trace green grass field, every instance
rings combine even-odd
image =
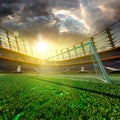
[[[86,78],[76,77],[76,75],[65,75],[56,77],[56,76],[37,75],[13,74],[0,74],[0,120],[120,120],[120,84],[109,84],[103,83],[98,81],[98,82],[92,78]],[[119,73],[114,75],[110,75],[111,80],[117,82],[115,83],[120,83],[120,77]]]

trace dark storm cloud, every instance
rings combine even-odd
[[[46,0],[42,1],[38,1],[34,2],[36,1],[29,3],[25,4],[24,2],[24,7],[22,11],[21,16],[23,16],[25,18],[29,17],[42,16],[48,16],[49,15],[48,8],[48,2],[47,4]]]
[[[14,3],[10,2],[12,3],[8,3],[4,2],[5,3],[1,2],[0,5],[0,19],[2,19],[7,16],[10,15],[14,15],[16,11],[19,11],[19,7],[17,3],[16,2]]]
[[[49,4],[51,8],[52,7],[60,9],[63,8],[61,9],[66,9],[79,8],[79,0],[49,0]]]
[[[118,1],[114,0],[116,1],[114,1],[109,4],[107,4],[104,6],[114,11],[114,13],[113,18],[116,19],[120,19],[120,0]]]
[[[3,4],[8,4],[17,3],[21,1],[19,0],[0,0],[0,4],[5,3]]]
[[[4,0],[6,1],[1,1],[0,5],[0,9],[3,14],[9,11],[10,16],[12,14],[11,10],[12,12],[13,10],[14,14],[19,13],[18,15],[19,15],[24,18],[38,16],[42,15],[46,15],[50,14],[48,12],[48,8],[47,10],[48,6],[48,2],[47,1],[49,0],[23,0],[19,1],[15,0],[11,1],[13,0],[8,1],[10,0]],[[4,16],[7,15],[6,13]],[[16,9],[17,7],[17,11]],[[0,15],[1,17],[1,13]]]
[[[13,13],[13,12],[10,7],[9,9],[7,6],[0,6],[0,17],[3,17],[8,15],[12,15]]]
[[[108,26],[116,21],[120,19],[120,14],[119,16],[120,10],[120,0],[103,0],[105,1],[97,0],[98,1],[94,0],[80,0],[80,8],[82,12],[83,12],[81,16],[82,16],[82,17],[90,27],[91,28],[91,32],[93,32],[94,34],[95,31],[98,32],[102,29],[106,28]]]
[[[45,24],[47,20],[48,23],[48,18],[50,10],[48,13],[48,0],[22,0],[18,2],[17,2],[14,0],[12,2],[12,0],[8,2],[7,0],[6,1],[2,1],[0,5],[0,12],[1,24],[4,26],[13,30],[17,28],[18,31],[19,29],[19,32],[23,31],[27,33],[30,33],[25,31],[28,30],[28,27],[30,31],[31,29],[31,31],[35,29],[36,26],[36,30],[37,32],[40,26],[41,25]],[[38,33],[36,32],[35,32],[36,34]],[[34,30],[33,33],[34,35]],[[8,4],[9,3],[11,4]]]
[[[0,10],[1,9],[3,8],[1,6],[6,5],[6,8],[10,11],[14,11],[14,14],[18,12],[20,13],[18,14],[20,17],[26,19],[24,18],[38,16],[44,15],[47,16],[51,14],[52,14],[52,10],[53,8],[62,9],[75,9],[79,8],[79,1],[77,0],[65,0],[67,1],[61,0],[17,0],[19,1],[15,0],[2,0],[0,6]],[[10,7],[10,4],[13,5],[13,7]],[[5,13],[5,10],[2,10],[3,13]],[[18,10],[16,10],[16,7],[18,8]],[[11,12],[8,14],[12,14]],[[16,5],[15,9],[14,7],[14,5],[15,7]],[[22,11],[21,9],[22,7]]]
[[[120,19],[120,14],[119,16],[120,10],[119,6],[120,4],[120,0],[103,0],[105,1],[97,0],[1,0],[0,3],[0,24],[10,30],[19,32],[21,36],[27,37],[32,39],[36,39],[37,34],[41,34],[47,38],[51,40],[60,41],[74,41],[74,37],[76,40],[80,40],[88,35],[89,31],[93,34],[100,31],[100,29],[104,29],[103,28],[119,19]]]

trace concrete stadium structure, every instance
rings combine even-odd
[[[92,62],[90,58],[90,54],[87,47],[83,45],[90,41],[93,43],[106,69],[112,68],[115,69],[119,70],[120,68],[120,21],[118,21],[118,22],[105,29],[99,33],[91,37],[65,49],[53,51],[52,53],[46,53],[46,57],[43,61],[42,57],[44,57],[38,53],[40,52],[28,41],[26,41],[22,39],[18,36],[7,30],[2,27],[0,27],[0,72],[13,71],[11,72],[16,71],[17,67],[17,66],[21,66],[22,70],[25,71],[42,71],[42,72],[47,70],[48,71],[53,68],[57,71],[58,68],[60,72],[71,71],[80,71],[80,68],[84,66],[85,69],[87,70],[91,69],[91,64]]]

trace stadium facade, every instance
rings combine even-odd
[[[17,34],[13,34],[13,33],[7,30],[0,26],[0,70],[1,72],[10,71],[16,71],[17,66],[21,66],[22,70],[25,71],[37,71],[37,70],[42,72],[49,71],[54,68],[54,71],[57,71],[59,68],[59,72],[65,72],[69,71],[73,72],[74,71],[78,72],[84,70],[88,71],[87,70],[91,71],[92,69],[91,64],[92,62],[90,56],[89,49],[85,46],[83,45],[91,41],[96,49],[106,69],[109,71],[110,70],[107,68],[114,69],[120,70],[120,21],[118,21],[118,22],[110,26],[99,33],[91,37],[65,49],[57,50],[50,52],[46,53],[45,57],[43,55],[39,54],[39,52],[31,43],[20,38]]]

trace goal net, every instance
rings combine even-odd
[[[104,68],[104,67],[98,54],[97,53],[97,52],[92,42],[89,42],[88,45],[90,46],[89,49],[90,54],[92,63],[94,68],[95,76],[97,78],[104,81],[104,82],[111,83],[111,82],[105,69]]]
[[[66,74],[72,76],[72,78],[76,78],[76,75],[80,80],[83,77],[89,78],[90,76],[90,79],[93,78],[93,80],[98,79],[108,83],[112,83],[111,82],[106,71],[96,50],[92,42],[91,41],[86,43],[85,43],[76,47],[73,47],[73,48],[56,55],[52,57],[43,64],[45,65],[41,65],[39,68],[39,72],[42,73],[46,73],[47,75],[58,76],[62,75],[63,77],[63,73],[65,76]],[[71,57],[75,55],[74,52],[75,51],[76,51],[77,57],[72,59],[73,58],[65,60],[65,58],[67,55],[67,54],[71,55]],[[53,60],[57,57],[63,56],[64,58],[64,60]],[[83,50],[82,49],[84,48],[85,55],[81,57],[79,57],[79,54],[82,54]]]

